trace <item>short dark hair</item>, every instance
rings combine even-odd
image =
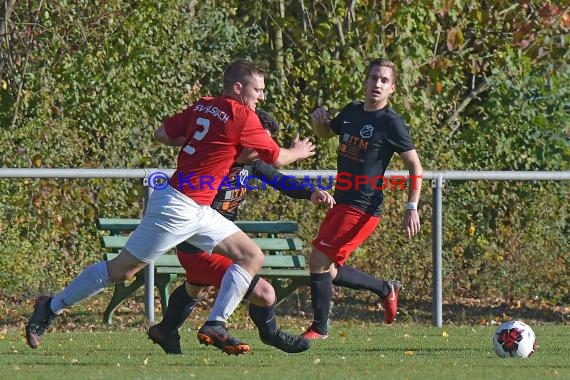
[[[258,108],[256,108],[256,113],[259,118],[262,125],[264,129],[268,130],[272,135],[276,133],[279,129],[279,124],[271,115],[264,111]]]
[[[248,83],[250,79],[254,76],[264,76],[265,72],[264,70],[249,60],[245,59],[236,59],[225,68],[223,79],[223,86],[224,92],[231,92],[233,85],[237,82],[242,82],[244,85]]]
[[[367,67],[366,75],[368,76],[369,74],[371,69],[375,66],[382,66],[390,68],[392,70],[393,78],[392,78],[395,83],[396,79],[396,68],[395,64],[391,61],[387,59],[383,58],[377,58],[370,61]]]

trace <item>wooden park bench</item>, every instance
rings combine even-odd
[[[305,258],[301,252],[303,248],[302,241],[296,237],[291,237],[298,232],[298,223],[293,221],[239,221],[235,223],[256,242],[265,254],[265,260],[259,274],[270,282],[275,289],[278,304],[299,287],[308,284],[309,272],[305,262]],[[98,218],[97,224],[98,229],[110,233],[101,238],[102,246],[110,251],[104,254],[107,261],[116,257],[127,241],[129,233],[133,231],[140,223],[140,219],[106,218]],[[180,264],[176,255],[172,253],[168,253],[159,257],[154,263],[154,282],[158,290],[163,312],[168,305],[168,301],[171,286],[179,276],[185,277],[185,270]],[[112,315],[123,301],[145,284],[144,271],[140,271],[130,283],[119,283],[115,285],[112,297],[105,311],[103,321],[107,324],[112,324]]]

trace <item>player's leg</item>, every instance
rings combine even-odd
[[[231,259],[233,263],[225,273],[222,279],[219,292],[211,312],[205,324],[198,330],[198,338],[201,343],[208,345],[214,345],[229,354],[238,354],[248,352],[251,348],[246,344],[230,336],[225,326],[227,320],[237,307],[243,298],[254,276],[261,267],[264,257],[259,247],[243,232],[232,222],[226,219],[214,210],[212,208],[210,213],[204,213],[202,220],[202,230],[188,241],[192,244],[209,252],[215,251]]]
[[[303,335],[309,339],[322,339],[327,337],[328,329],[328,319],[330,311],[330,302],[332,298],[332,279],[330,271],[334,264],[341,267],[351,254],[371,233],[379,222],[379,218],[365,213],[353,207],[345,205],[335,205],[326,215],[313,242],[313,250],[309,258],[311,294],[311,303],[314,314],[312,324]]]
[[[336,266],[331,269],[331,276],[333,279],[333,285],[350,288],[356,290],[368,290],[381,297],[386,297],[389,290],[385,280],[374,277],[356,268],[349,265],[344,265],[337,268]]]
[[[168,190],[154,191],[148,203],[145,214],[140,224],[129,238],[124,248],[118,256],[109,262],[99,262],[86,268],[60,293],[51,298],[44,296],[39,297],[29,322],[26,327],[26,334],[28,345],[33,348],[38,348],[41,337],[47,330],[57,314],[61,314],[64,309],[93,296],[100,292],[112,283],[126,280],[133,276],[148,263],[191,235],[197,227],[196,221],[200,213],[200,208],[204,208],[172,189]],[[168,213],[162,213],[165,208],[169,209]],[[171,215],[176,211],[178,215]]]
[[[26,334],[28,345],[32,348],[38,348],[41,337],[47,330],[55,318],[66,308],[76,304],[99,293],[112,283],[130,278],[139,270],[147,264],[142,262],[124,249],[116,258],[108,262],[103,261],[93,264],[85,269],[65,288],[59,293],[52,297],[44,296],[40,296],[36,301],[34,311],[26,328]]]
[[[208,286],[198,286],[189,284],[186,281],[175,289],[172,293],[169,298],[168,306],[163,315],[163,320],[149,328],[147,337],[157,344],[168,354],[176,355],[182,353],[180,343],[180,339],[179,330],[193,310],[195,306],[207,293]]]
[[[153,342],[159,344],[167,354],[181,354],[179,330],[190,314],[195,306],[207,293],[209,286],[220,287],[221,280],[226,270],[233,263],[227,258],[218,254],[209,254],[205,252],[194,252],[196,248],[183,249],[187,246],[183,243],[177,246],[178,259],[186,272],[186,281],[172,292],[167,308],[163,313],[163,320],[148,330],[148,336]]]
[[[212,310],[205,323],[198,331],[198,339],[203,344],[216,346],[226,353],[236,355],[249,352],[250,348],[248,344],[230,336],[226,328],[226,321],[239,305],[249,287],[255,273],[261,267],[263,260],[263,254],[257,245],[242,231],[238,231],[221,241],[215,248],[216,252],[220,252],[233,260],[233,264],[226,271],[221,281],[220,290],[213,306]]]
[[[332,261],[326,254],[315,248],[311,252],[309,259],[310,278],[311,304],[313,311],[313,319],[311,325],[302,335],[308,339],[326,339],[328,336],[328,322],[330,311],[330,305],[332,298],[332,278],[330,272],[330,268],[332,265]]]
[[[348,265],[344,265],[340,267],[333,266],[331,270],[332,281],[333,285],[345,287],[357,290],[368,290],[374,293],[380,297],[380,301],[383,306],[385,314],[385,322],[389,324],[393,322],[397,313],[397,306],[399,293],[402,288],[402,284],[398,281],[394,280],[385,280],[374,277],[354,267]]]
[[[249,314],[255,325],[257,326],[261,341],[266,344],[273,346],[285,352],[292,353],[297,353],[302,352],[310,348],[310,341],[301,336],[291,334],[277,328],[275,306],[276,300],[275,291],[272,285],[264,279],[256,275],[250,286],[251,295],[246,294],[245,298],[250,301],[249,310]]]

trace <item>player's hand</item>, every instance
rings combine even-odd
[[[297,159],[301,159],[309,157],[315,154],[315,150],[316,146],[308,139],[310,138],[305,138],[301,140],[298,133],[294,137],[291,142],[290,150],[294,153]]]
[[[311,118],[314,124],[330,125],[330,116],[328,112],[323,108],[321,107],[317,107],[311,114]]]
[[[336,202],[333,196],[329,193],[325,191],[321,190],[315,190],[311,195],[311,202],[315,204],[319,204],[321,203],[328,204],[328,207],[331,208],[336,204]]]
[[[404,232],[408,237],[410,239],[419,233],[420,229],[420,223],[419,216],[417,210],[406,210],[402,224],[402,228]]]
[[[259,155],[257,151],[251,148],[243,148],[238,157],[236,160],[237,163],[244,164],[250,164],[257,160],[259,157]]]
[[[291,140],[290,144],[290,148],[294,148],[296,144],[300,141],[299,133],[297,131]]]

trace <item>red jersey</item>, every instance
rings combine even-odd
[[[248,107],[224,95],[216,97],[204,97],[180,113],[166,119],[163,124],[169,138],[174,139],[184,136],[186,141],[182,146],[177,159],[177,169],[169,181],[170,185],[198,203],[205,205],[211,205],[223,178],[228,175],[230,169],[243,147],[248,147],[256,150],[262,160],[268,163],[272,163],[276,161],[279,155],[280,148],[263,128],[256,113]]]

